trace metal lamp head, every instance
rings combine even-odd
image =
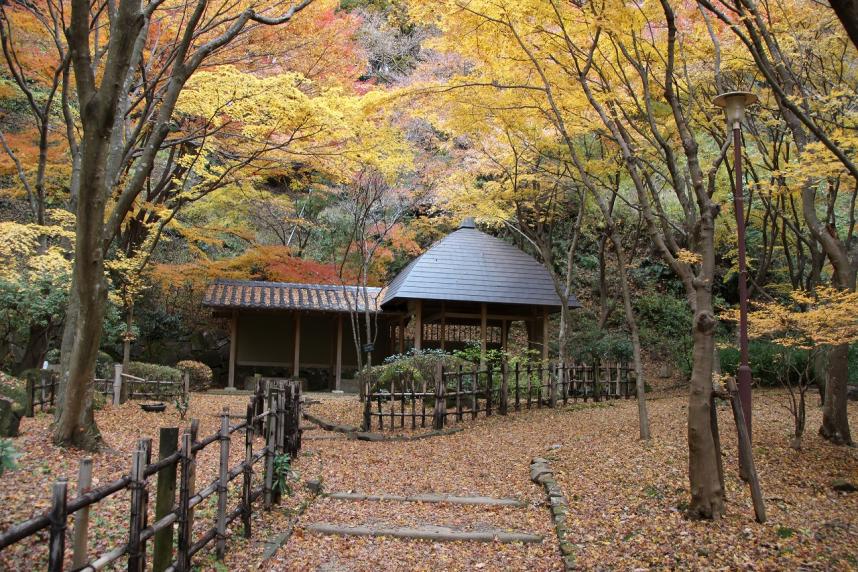
[[[735,91],[721,94],[715,97],[713,101],[715,105],[724,109],[728,127],[735,128],[741,125],[745,118],[745,110],[747,106],[757,102],[759,98],[751,92]]]

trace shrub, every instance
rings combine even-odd
[[[810,351],[786,347],[766,340],[755,339],[749,341],[749,359],[754,382],[762,386],[779,386],[788,375],[790,384],[795,385],[800,384],[796,373],[789,365],[802,371],[810,358]],[[735,375],[740,359],[739,349],[735,345],[719,349],[719,356],[723,373]]]
[[[0,372],[0,396],[10,399],[23,409],[26,405],[27,399],[26,384],[24,380],[7,375]]]
[[[16,468],[16,461],[20,454],[15,449],[11,440],[5,439],[0,439],[0,476],[7,470],[12,470]]]
[[[387,357],[381,365],[366,368],[358,374],[358,378],[362,384],[369,380],[373,390],[389,388],[392,380],[398,380],[400,376],[418,383],[430,382],[434,377],[439,363],[446,369],[452,370],[461,366],[470,367],[471,363],[459,357],[454,356],[440,349],[430,349],[418,350],[412,349],[404,354],[397,354]]]
[[[107,398],[104,394],[99,391],[92,391],[92,405],[94,412],[102,409],[106,406],[107,402]]]
[[[693,340],[691,331],[692,323],[692,314],[684,298],[662,294],[650,294],[637,299],[635,304],[642,346],[665,359],[670,359],[686,376],[690,376],[693,363]]]
[[[595,318],[591,314],[583,312],[575,314],[571,323],[567,344],[567,355],[575,361],[591,363],[598,360],[623,361],[631,359],[632,355],[632,348],[629,338],[623,331],[611,330],[606,327],[600,328]]]
[[[180,370],[172,367],[158,364],[154,364],[142,362],[130,362],[125,373],[148,380],[153,380],[179,382],[182,380],[183,374]]]
[[[211,384],[213,380],[213,373],[210,367],[204,363],[191,360],[184,360],[177,363],[175,367],[183,372],[187,372],[189,376],[190,389],[198,391],[207,389]]]
[[[97,355],[96,364],[96,373],[95,377],[105,379],[112,379],[114,375],[114,365],[118,361],[105,351],[99,351]],[[60,348],[55,348],[48,351],[45,356],[45,360],[52,364],[58,364],[60,360]]]

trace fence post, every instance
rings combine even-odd
[[[156,522],[173,510],[175,502],[177,463],[173,463],[160,470],[157,477],[157,483],[155,507],[155,518]],[[153,548],[153,572],[163,572],[172,562],[173,524],[155,533]],[[168,457],[177,451],[179,431],[177,427],[161,427],[159,437],[159,460]]]
[[[218,507],[217,511],[216,556],[218,560],[224,560],[226,545],[226,518],[229,464],[229,447],[230,443],[229,422],[229,407],[224,407],[221,414],[221,424],[219,440],[220,444],[220,454],[218,487],[217,489],[218,495],[217,499]]]
[[[486,373],[486,416],[488,417],[492,415],[493,398],[493,368],[487,362]]]
[[[140,542],[140,534],[145,525],[147,511],[145,486],[146,480],[144,472],[146,465],[146,451],[142,440],[138,444],[138,449],[133,453],[129,488],[131,492],[130,522],[128,548],[128,572],[143,572],[145,568],[145,542]]]
[[[435,391],[435,406],[433,418],[433,429],[440,430],[444,428],[446,413],[446,398],[443,364],[438,364],[435,375],[436,386]]]
[[[114,365],[113,395],[113,405],[120,405],[122,402],[122,364],[118,363]]]
[[[364,405],[363,416],[362,431],[371,431],[371,403],[370,382],[366,381],[364,385]]]
[[[300,409],[301,389],[300,382],[294,381],[289,381],[287,385],[288,389],[284,396],[286,408],[285,415],[286,415],[285,440],[284,445],[291,459],[296,459],[301,445],[301,435],[300,422],[301,414]]]
[[[501,362],[501,381],[499,405],[499,413],[502,415],[508,415],[508,373],[506,360]]]
[[[196,455],[193,450],[199,421],[195,419],[191,421],[191,427],[182,434],[182,446],[179,508],[177,554],[177,572],[187,572],[191,569],[190,565],[191,559],[189,551],[192,543],[194,511],[190,507],[190,498],[194,495],[195,481]]]
[[[48,572],[61,572],[63,568],[63,563],[65,547],[65,534],[67,523],[67,506],[66,504],[68,483],[66,478],[60,478],[54,483],[52,493],[52,508],[50,514],[50,524],[49,559]]]
[[[189,399],[190,382],[190,376],[188,371],[185,371],[183,375],[183,399]]]
[[[87,506],[77,511],[74,515],[73,548],[73,557],[72,562],[73,568],[79,568],[84,566],[87,562],[87,548],[89,517],[89,507]],[[86,493],[91,489],[92,470],[92,458],[88,457],[81,459],[80,463],[78,476],[77,495],[79,497]]]
[[[456,418],[458,422],[463,422],[462,396],[463,386],[462,382],[463,372],[463,368],[461,364],[458,367],[458,371],[456,375],[457,382],[456,383]]]
[[[254,405],[253,398],[247,405],[245,435],[245,458],[243,470],[242,499],[242,517],[244,529],[244,538],[251,538],[251,522],[252,508],[251,504],[252,484],[253,436],[254,434],[253,419]]]
[[[548,371],[549,385],[549,403],[551,408],[556,408],[557,403],[558,379],[559,371],[557,367],[553,368],[554,372],[550,371],[552,370],[550,363],[547,367]]]
[[[27,375],[26,382],[27,399],[26,408],[26,417],[34,417],[35,389],[35,384],[33,378]]]
[[[277,419],[274,410],[274,400],[271,383],[269,383],[267,389],[267,408],[268,414],[266,417],[266,442],[264,486],[264,506],[266,510],[270,510],[272,505],[273,499],[272,488],[273,482],[276,424]]]

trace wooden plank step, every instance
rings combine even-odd
[[[413,528],[409,527],[346,526],[328,523],[314,523],[303,526],[305,530],[321,534],[348,536],[386,536],[399,538],[441,541],[468,541],[514,543],[541,543],[543,539],[541,535],[492,529],[476,531],[462,531],[443,526],[425,525]]]
[[[369,494],[350,492],[334,492],[326,495],[330,498],[339,500],[370,501],[415,502],[456,504],[467,505],[477,505],[523,507],[527,504],[515,498],[500,498],[481,496],[462,496],[446,494],[431,494],[433,493],[410,495]]]

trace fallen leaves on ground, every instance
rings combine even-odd
[[[728,501],[728,516],[716,522],[690,521],[683,514],[689,495],[687,478],[686,397],[678,394],[649,401],[653,440],[646,444],[638,441],[636,405],[632,400],[528,411],[463,423],[464,432],[413,442],[365,442],[343,438],[316,439],[331,434],[320,430],[307,431],[301,457],[294,463],[304,480],[321,475],[325,490],[396,494],[441,493],[519,498],[527,504],[522,509],[405,502],[349,501],[319,498],[312,502],[303,487],[270,513],[256,512],[252,540],[240,539],[240,526],[232,526],[225,565],[227,569],[351,571],[416,570],[560,570],[561,562],[543,490],[529,481],[529,463],[534,456],[548,457],[571,508],[568,519],[577,565],[584,569],[664,569],[846,570],[858,568],[854,547],[858,544],[858,495],[834,491],[830,486],[837,478],[858,482],[858,449],[830,445],[816,434],[822,412],[815,406],[808,407],[808,429],[801,452],[789,448],[791,421],[782,391],[757,391],[754,404],[754,449],[770,520],[764,525],[755,523],[748,487],[738,478],[734,427],[728,407],[719,408]],[[13,440],[23,454],[18,470],[0,476],[1,527],[46,509],[51,482],[59,475],[74,477],[80,452],[60,450],[49,443],[48,416],[23,421],[23,436]],[[469,530],[495,528],[545,535],[543,544],[510,544],[321,536],[300,528],[316,521],[345,525],[438,525]],[[147,434],[157,438],[155,427],[179,422],[171,410],[163,414],[143,414],[134,403],[100,411],[96,419],[111,449],[93,456],[96,475],[102,484],[127,472],[135,440]],[[120,543],[127,533],[127,494],[121,492],[113,502],[100,503],[92,524],[98,532],[92,549]],[[243,413],[246,397],[194,395],[191,414],[202,419],[201,436],[217,430],[222,405]],[[331,397],[308,407],[314,414],[339,423],[358,424],[362,410],[356,398]],[[0,552],[0,568],[19,569],[27,562],[43,564],[45,547],[29,550],[35,543]],[[293,536],[270,560],[262,562],[264,542],[298,521]],[[201,457],[198,483],[208,482],[216,473],[216,448]],[[217,569],[211,550],[196,559],[202,569]],[[198,519],[198,534],[212,523],[213,509]],[[234,445],[230,462],[239,463],[244,448]],[[850,422],[858,427],[858,406],[850,404]],[[302,504],[308,509],[296,519],[295,513]]]

